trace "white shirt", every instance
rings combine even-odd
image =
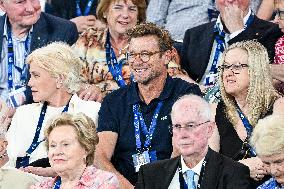
[[[32,104],[24,105],[17,108],[16,112],[13,117],[10,128],[7,133],[7,140],[8,142],[7,151],[9,159],[7,165],[15,168],[17,156],[18,157],[24,156],[26,152],[30,146],[33,140],[35,134],[38,121],[41,110],[43,103],[34,103]],[[92,101],[85,101],[81,99],[75,94],[74,94],[71,99],[69,104],[68,113],[77,113],[81,112],[85,114],[91,118],[97,125],[98,113],[100,107],[100,103]],[[46,112],[41,131],[39,137],[38,141],[44,140],[44,130],[46,129],[46,125],[47,121],[55,115],[60,114],[63,110],[65,106],[61,107],[52,107],[48,106]],[[32,153],[30,157],[30,163],[42,158],[47,158],[47,150],[45,146],[45,140],[39,144],[39,145]]]
[[[208,62],[206,70],[202,78],[199,83],[201,84],[205,84],[203,83],[205,79],[207,74],[209,74],[213,61],[214,57],[216,51],[217,43],[214,37],[214,40],[210,56],[209,62]],[[243,28],[241,29],[236,31],[230,34],[225,33],[225,48],[229,47],[228,46],[228,41],[232,39],[238,35],[243,31],[246,30]],[[221,19],[220,14],[216,22],[216,23],[222,32],[224,27],[221,21]],[[250,8],[248,12],[248,13],[243,19],[243,24],[245,25],[250,16],[252,12]],[[220,63],[220,57],[221,57],[223,53],[221,51],[219,54],[218,62],[217,67]]]
[[[187,167],[182,156],[181,157],[181,162],[182,174],[185,175],[187,170],[191,170],[195,173],[194,178],[195,186],[197,186],[200,175],[201,170],[202,166],[202,164],[205,158],[201,159],[201,160],[196,166],[191,169]],[[179,170],[177,169],[175,174],[168,188],[169,189],[175,189],[180,188],[179,175]],[[187,181],[186,176],[184,176],[184,180]]]

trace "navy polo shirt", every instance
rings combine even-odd
[[[147,105],[141,100],[138,94],[138,87],[137,83],[133,83],[127,86],[121,88],[115,91],[105,97],[101,105],[99,113],[98,127],[97,132],[110,131],[117,133],[118,137],[113,156],[111,161],[116,169],[127,179],[134,185],[137,181],[138,174],[136,173],[132,159],[132,155],[136,153],[136,144],[134,126],[133,105],[139,102],[141,111],[147,127],[149,127],[155,110],[159,101],[164,101],[157,119],[156,128],[154,132],[150,150],[155,150],[157,155],[157,160],[169,159],[172,152],[172,144],[171,135],[169,131],[170,119],[170,114],[172,106],[179,97],[186,94],[192,94],[201,95],[201,91],[197,85],[189,83],[178,78],[167,77],[165,85],[163,90],[158,98],[154,99]],[[144,145],[145,139],[143,132],[140,134],[142,145]]]

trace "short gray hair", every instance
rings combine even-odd
[[[27,64],[36,64],[43,69],[45,69],[52,77],[57,78],[63,75],[65,79],[63,82],[64,87],[66,88],[68,93],[74,94],[80,90],[80,86],[84,83],[86,83],[86,78],[84,78],[82,72],[83,64],[79,57],[75,54],[73,50],[68,44],[61,42],[55,42],[43,47],[37,49],[30,54],[27,58]]]
[[[211,108],[209,103],[199,96],[190,94],[191,95],[185,95],[181,97],[176,101],[172,107],[171,116],[172,119],[174,115],[180,111],[180,105],[185,103],[190,106],[185,108],[188,108],[195,109],[198,114],[200,118],[200,119],[209,120],[211,121],[212,111],[211,113]]]
[[[284,153],[284,116],[282,115],[271,115],[259,120],[255,127],[250,141],[252,146],[255,148],[256,152],[259,156],[269,156],[274,154],[283,153]]]

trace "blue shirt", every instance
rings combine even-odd
[[[136,153],[136,146],[134,134],[134,128],[133,105],[139,102],[141,109],[147,128],[150,124],[155,110],[159,101],[164,101],[163,105],[161,108],[157,121],[157,125],[153,135],[151,149],[156,151],[158,160],[166,159],[170,158],[172,152],[171,135],[169,131],[170,119],[170,114],[173,103],[181,96],[187,94],[191,94],[202,95],[198,86],[176,78],[167,77],[165,85],[163,90],[158,98],[154,99],[147,105],[139,98],[138,91],[138,86],[136,82],[114,91],[105,97],[102,103],[99,113],[98,128],[97,127],[98,132],[109,131],[117,133],[118,137],[114,152],[112,159],[112,163],[117,170],[134,185],[137,181],[137,177],[132,160],[132,155]],[[145,136],[141,134],[141,141],[143,145],[145,141]]]
[[[284,185],[282,188],[278,182],[277,184],[277,181],[273,178],[272,178],[270,179],[261,185],[256,188],[259,189],[284,189]]]

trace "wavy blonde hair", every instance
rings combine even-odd
[[[250,140],[251,145],[254,147],[258,155],[263,156],[269,156],[274,154],[283,153],[284,153],[284,117],[279,115],[271,115],[259,120],[254,129],[252,136]]]
[[[86,83],[86,79],[83,76],[82,72],[83,68],[83,64],[79,57],[76,55],[68,44],[61,42],[53,42],[53,43],[35,50],[27,58],[27,64],[37,64],[41,68],[47,71],[52,77],[57,78],[63,76],[64,79],[63,82],[64,87],[66,88],[68,93],[74,94],[80,90],[80,86],[84,83]]]
[[[49,121],[46,128],[45,132],[46,144],[47,149],[49,149],[49,136],[53,129],[57,127],[64,126],[69,126],[74,128],[78,138],[77,139],[80,144],[85,150],[87,154],[86,159],[86,165],[88,166],[93,164],[94,160],[94,155],[96,147],[99,141],[99,138],[96,131],[96,127],[94,121],[83,113],[74,114],[70,114],[65,112],[56,116],[50,120]]]
[[[273,104],[276,99],[280,97],[274,88],[272,84],[272,77],[270,71],[268,54],[266,48],[258,42],[254,40],[238,42],[229,46],[224,52],[221,61],[220,65],[223,65],[225,61],[225,57],[228,52],[229,51],[236,48],[240,48],[246,52],[248,57],[248,63],[249,83],[248,92],[246,97],[246,101],[248,105],[248,113],[247,118],[250,124],[254,127],[258,120],[266,114]],[[229,119],[233,125],[236,125],[238,120],[235,98],[231,95],[226,92],[224,87],[223,80],[223,70],[220,70],[219,79],[220,86],[221,96],[225,104],[226,115]]]

